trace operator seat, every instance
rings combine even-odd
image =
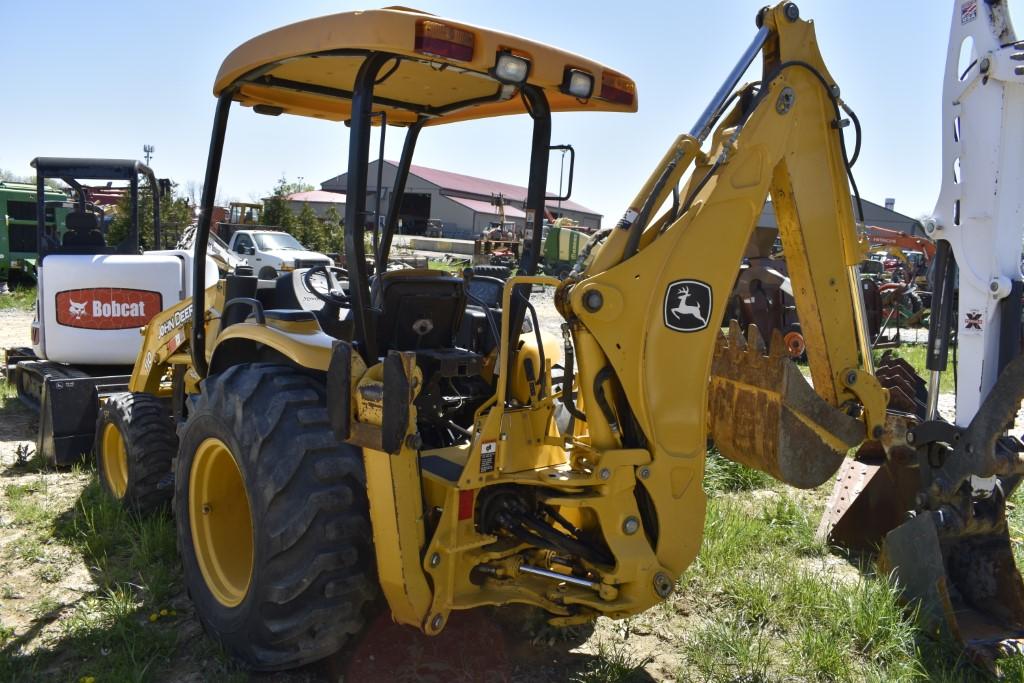
[[[64,247],[83,248],[106,248],[106,243],[103,235],[99,228],[98,217],[93,213],[77,211],[68,214],[66,218],[66,225],[68,229],[61,242]]]
[[[374,279],[371,289],[371,303],[377,317],[377,339],[381,350],[412,351],[451,348],[455,345],[455,337],[460,325],[466,303],[466,298],[463,280],[440,270],[409,269],[382,273]]]

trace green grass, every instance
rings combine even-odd
[[[36,288],[32,286],[13,287],[7,295],[0,295],[0,309],[32,310],[35,304],[36,294]]]
[[[55,667],[70,681],[93,675],[98,680],[146,680],[169,662],[179,646],[175,627],[181,618],[169,608],[171,599],[180,592],[180,566],[177,558],[173,520],[166,514],[141,518],[128,512],[103,493],[94,474],[88,475],[88,483],[70,510],[47,504],[50,497],[41,479],[4,486],[2,504],[14,527],[23,532],[18,559],[34,564],[34,575],[45,585],[60,582],[63,571],[73,562],[84,562],[95,589],[68,603],[46,595],[29,608],[38,627],[53,624],[54,630],[41,647],[25,650],[24,636],[9,632],[0,648],[0,681],[47,679]]]
[[[471,260],[467,258],[453,258],[449,260],[442,258],[428,258],[428,265],[429,269],[442,270],[454,275],[461,275],[464,269],[471,265]]]

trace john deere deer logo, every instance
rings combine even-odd
[[[676,331],[685,332],[694,332],[707,328],[712,311],[712,291],[709,285],[703,282],[695,280],[680,280],[670,284],[666,292],[664,303],[664,322],[667,327]]]

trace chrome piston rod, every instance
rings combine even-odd
[[[720,110],[735,89],[741,78],[764,45],[769,35],[768,27],[762,26],[757,32],[754,38],[748,47],[742,54],[739,60],[716,93],[691,130],[690,135],[702,143],[710,132],[715,121],[720,114]]]
[[[563,582],[595,590],[599,590],[600,586],[599,582],[591,581],[530,565],[524,564],[518,567],[521,572]]]

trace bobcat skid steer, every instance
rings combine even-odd
[[[145,176],[153,192],[165,186],[146,165],[134,160],[53,158],[33,159],[39,189],[49,177],[64,181],[74,193],[74,208],[68,215],[62,237],[47,231],[43,218],[45,210],[39,199],[37,233],[39,248],[38,286],[35,313],[31,331],[32,348],[5,349],[5,366],[9,380],[15,384],[20,399],[40,415],[36,449],[48,463],[58,466],[70,465],[92,450],[97,412],[102,398],[125,387],[142,340],[139,330],[158,312],[190,295],[192,283],[192,252],[180,250],[139,251],[139,180]],[[105,228],[102,211],[90,204],[80,181],[108,180],[128,183],[131,195],[130,232],[118,243],[110,243]],[[160,243],[160,201],[153,199],[153,221],[157,247]]]

